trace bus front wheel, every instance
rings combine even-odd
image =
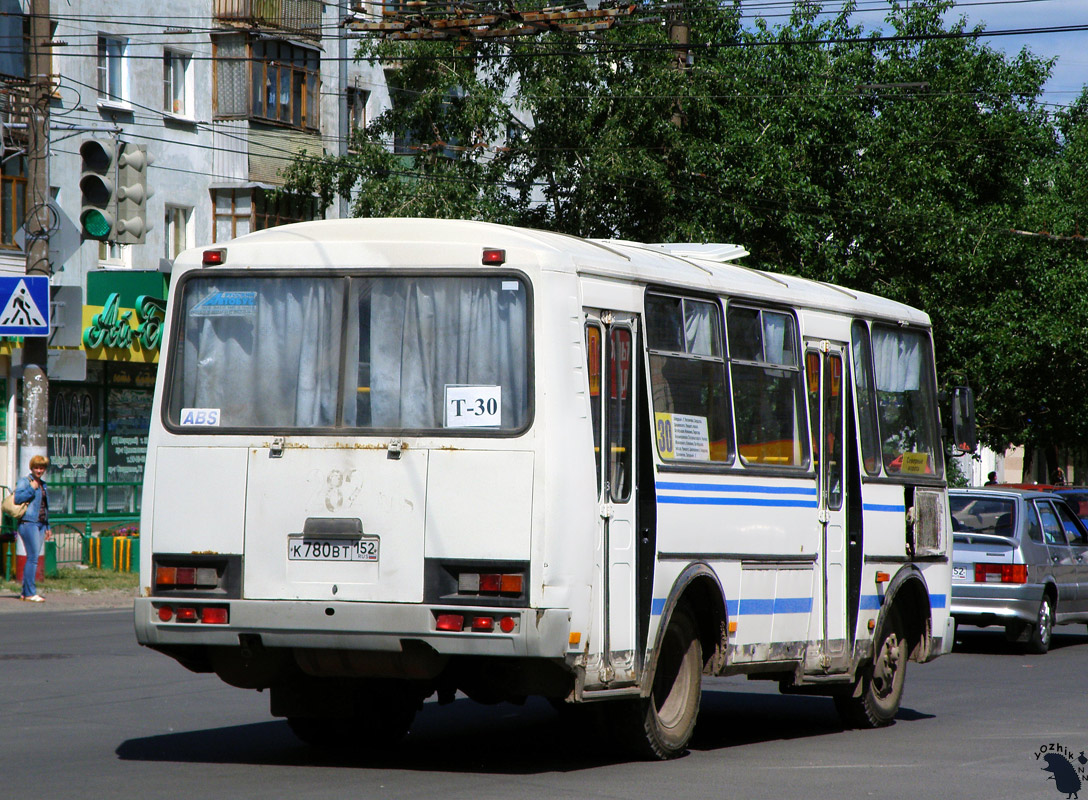
[[[701,700],[702,649],[693,620],[685,608],[678,608],[673,614],[661,643],[650,696],[634,701],[617,701],[615,720],[624,726],[618,733],[642,756],[661,760],[674,758],[684,753],[693,734]]]
[[[835,696],[835,704],[844,722],[849,726],[863,728],[875,728],[890,725],[898,712],[903,694],[908,656],[908,645],[901,619],[897,613],[893,612],[882,627],[879,640],[875,645],[873,661],[863,667],[852,692]]]

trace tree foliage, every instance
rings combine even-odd
[[[892,4],[879,37],[852,22],[853,3],[835,17],[821,16],[819,3],[798,1],[788,22],[743,24],[739,6],[690,0],[671,13],[691,29],[688,51],[669,42],[669,23],[648,10],[625,24],[587,38],[557,32],[473,43],[376,41],[363,46],[358,57],[384,63],[392,79],[393,107],[355,135],[350,156],[297,159],[286,175],[289,189],[319,196],[323,204],[347,196],[357,216],[424,216],[480,218],[589,236],[656,241],[734,241],[751,250],[748,263],[873,292],[921,307],[934,319],[941,384],[968,382],[977,389],[982,438],[997,449],[1012,443],[1088,445],[1088,410],[1081,376],[1088,347],[1088,250],[1079,235],[1088,203],[1088,94],[1061,112],[1050,112],[1040,99],[1052,64],[1025,51],[1010,57],[989,47],[949,11],[953,3]],[[1019,235],[1017,231],[1064,233],[1066,238]]]

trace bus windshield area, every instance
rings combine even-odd
[[[523,429],[530,421],[529,298],[525,283],[516,276],[340,276],[290,277],[255,272],[240,276],[195,274],[182,283],[181,310],[172,337],[166,421],[185,431],[215,429],[364,429],[467,434],[490,431],[511,432]]]

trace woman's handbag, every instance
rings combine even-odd
[[[20,519],[24,516],[30,501],[16,505],[14,499],[14,493],[8,493],[0,504],[0,511],[16,519]]]

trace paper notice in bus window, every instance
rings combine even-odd
[[[520,287],[520,283],[515,280],[505,280],[501,282],[501,287],[503,291],[511,291],[515,292],[519,291]]]
[[[901,472],[911,474],[924,474],[929,472],[928,465],[928,453],[907,452],[902,454],[902,467]]]
[[[707,417],[666,413],[655,413],[656,436],[659,453],[663,459],[709,460],[710,455]]]
[[[217,427],[220,423],[220,409],[216,408],[182,408],[179,423],[181,426],[192,427]]]
[[[466,386],[446,385],[445,390],[445,426],[449,428],[474,427],[497,427],[501,425],[501,386]]]

